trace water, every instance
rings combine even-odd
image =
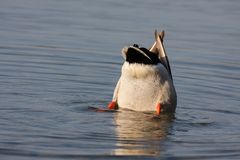
[[[200,1],[183,0],[175,2],[170,2],[166,0],[136,1],[130,1],[124,0],[117,2],[107,0],[95,1],[25,0],[0,1],[0,128],[0,159],[115,159],[119,158],[134,159],[233,159],[240,159],[240,62],[240,24],[239,20],[240,10],[240,4],[238,0]],[[165,45],[171,63],[174,81],[178,96],[178,105],[175,115],[163,115],[160,120],[153,119],[151,114],[121,110],[117,112],[98,113],[89,110],[88,106],[106,106],[111,99],[114,87],[120,75],[120,70],[123,60],[120,53],[123,46],[135,43],[148,47],[153,43],[153,33],[156,28],[166,30]]]

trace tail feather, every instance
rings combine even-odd
[[[169,60],[167,54],[165,50],[165,48],[163,44],[163,41],[162,36],[158,35],[160,36],[157,36],[160,40],[160,42],[158,39],[158,43],[159,42],[163,57],[160,57],[161,60],[162,58],[164,62],[167,67],[166,67],[171,77],[172,80],[171,66],[170,68],[170,65]],[[155,32],[155,36],[156,36],[157,30]],[[160,33],[164,33],[164,31],[163,31]]]
[[[172,75],[169,61],[166,53],[165,48],[163,44],[163,39],[165,34],[164,29],[162,32],[158,33],[156,29],[155,31],[155,42],[151,48],[150,49],[151,52],[158,54],[160,59],[165,67],[168,71],[171,78],[172,80]]]

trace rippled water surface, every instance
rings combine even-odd
[[[0,2],[0,155],[1,159],[103,159],[114,159],[118,158],[139,159],[240,159],[240,23],[239,19],[240,11],[240,2],[236,0],[200,1],[181,0],[176,2],[165,0],[136,1],[84,0],[40,0],[9,0]],[[106,106],[111,99],[114,87],[120,75],[120,70],[123,60],[120,53],[123,46],[135,43],[148,47],[152,44],[154,29],[165,29],[166,33],[165,42],[165,47],[170,58],[175,85],[178,95],[178,105],[175,115],[164,115],[159,119],[152,119],[153,114],[121,110],[114,112],[99,113],[89,110],[88,106]]]

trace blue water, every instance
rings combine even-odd
[[[166,0],[132,1],[123,0],[116,2],[108,0],[97,1],[59,0],[9,0],[0,2],[0,154],[1,160],[18,159],[113,159],[121,158],[132,159],[212,159],[240,159],[240,24],[239,18],[240,12],[240,2],[236,0],[200,1],[181,0],[176,2],[171,2]],[[89,110],[88,106],[97,106],[104,107],[110,102],[115,85],[119,77],[122,63],[121,50],[124,46],[137,43],[148,48],[153,42],[154,38],[153,34],[155,29],[166,31],[165,42],[165,47],[170,60],[175,85],[178,95],[178,105],[175,115],[163,115],[160,120],[152,119],[152,114],[121,110],[114,112],[99,113]]]

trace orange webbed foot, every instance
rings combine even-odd
[[[156,107],[156,112],[157,116],[159,116],[161,112],[161,104],[159,102]]]
[[[108,104],[108,109],[113,110],[114,110],[118,109],[117,102],[113,101]]]

